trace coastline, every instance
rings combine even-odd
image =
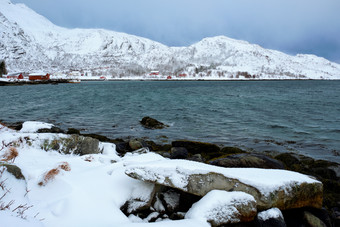
[[[217,78],[213,79],[209,78],[199,79],[192,78],[192,79],[182,79],[178,78],[170,79],[143,78],[112,78],[104,80],[100,79],[87,79],[79,78],[79,82],[76,83],[85,82],[102,82],[125,81],[153,81],[172,82],[184,81],[188,82],[193,81],[205,81],[209,82],[210,81],[233,82],[241,82],[239,81],[245,82],[250,81],[248,82],[265,81],[340,81],[339,79],[284,79],[280,78],[276,79],[273,78],[269,79],[227,79],[225,78],[221,79]],[[71,83],[71,79],[56,79],[36,81],[22,80],[3,80],[3,78],[0,82],[0,86],[12,86],[33,85],[48,84]]]
[[[44,138],[41,147],[47,153],[56,152],[66,156],[70,154],[57,151],[63,147],[68,146],[62,138],[73,138],[77,141],[89,141],[96,143],[115,144],[115,151],[119,157],[132,157],[146,152],[150,152],[170,160],[179,159],[201,163],[219,167],[228,168],[246,168],[277,169],[288,170],[308,175],[323,183],[324,199],[323,206],[329,216],[334,223],[338,220],[340,216],[336,216],[336,210],[340,208],[340,196],[338,192],[340,189],[340,164],[322,160],[316,160],[309,157],[292,153],[283,153],[279,154],[264,152],[248,152],[237,147],[220,147],[214,144],[204,142],[183,140],[171,141],[171,144],[156,144],[155,142],[137,138],[126,140],[109,138],[98,134],[84,134],[75,128],[70,128],[66,131],[47,123],[34,123],[42,126],[26,131],[22,131],[23,123],[20,123],[11,125],[1,122],[0,126],[4,126],[14,130],[18,133],[23,133],[22,137],[27,136],[23,139],[27,144],[36,143],[39,137]],[[304,208],[294,209],[291,211],[301,213],[306,211],[311,212],[318,217],[322,213],[327,214],[318,209]],[[87,153],[71,153],[71,155],[89,155],[89,162],[91,162],[91,155]],[[291,214],[284,213],[285,217]],[[122,207],[123,211],[127,212],[124,207]],[[26,135],[27,131],[32,134]],[[82,145],[83,149],[88,149]],[[78,152],[77,149],[73,152]]]

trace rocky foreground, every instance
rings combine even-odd
[[[151,222],[169,220],[197,220],[208,223],[213,226],[340,226],[340,164],[318,160],[292,153],[272,154],[249,153],[243,150],[233,147],[220,148],[214,144],[191,141],[174,141],[170,144],[161,145],[139,139],[132,139],[128,141],[114,140],[103,136],[90,134],[82,135],[77,129],[70,129],[66,132],[49,124],[26,122],[22,124],[12,125],[13,135],[17,132],[24,133],[21,138],[27,144],[39,144],[41,150],[65,156],[70,156],[78,155],[90,163],[94,155],[106,154],[108,144],[114,143],[117,157],[110,162],[115,163],[123,161],[121,168],[126,175],[140,182],[135,186],[130,195],[121,203],[120,210],[133,222]],[[1,153],[2,157],[0,165],[6,167],[7,171],[22,179],[26,178],[15,163],[9,163],[4,159],[6,153]],[[65,164],[60,164],[55,171],[71,171]],[[32,133],[36,134],[36,139],[25,137],[25,133]],[[131,157],[138,157],[133,161],[123,162]],[[37,184],[50,184],[43,179]],[[2,140],[4,144],[8,144],[8,138]],[[149,156],[152,152],[158,156]],[[0,152],[6,150],[4,146]],[[153,128],[148,124],[147,128]]]

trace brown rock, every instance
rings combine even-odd
[[[142,119],[140,123],[146,128],[151,129],[162,129],[166,127],[170,127],[167,125],[166,125],[163,123],[153,118],[147,116]]]

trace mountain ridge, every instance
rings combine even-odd
[[[144,75],[153,70],[159,70],[162,74],[176,75],[180,73],[184,73],[193,78],[258,79],[340,79],[340,65],[314,55],[301,55],[291,56],[276,50],[266,49],[256,44],[250,44],[249,42],[232,39],[225,36],[207,37],[198,42],[187,47],[170,47],[149,39],[104,29],[70,29],[57,26],[44,17],[38,14],[23,4],[14,4],[9,0],[0,0],[0,29],[1,33],[0,50],[0,59],[4,59],[10,71],[32,71],[43,70],[51,72],[86,71],[91,71],[95,74],[117,77],[127,77],[131,75]]]

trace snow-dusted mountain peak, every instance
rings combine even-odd
[[[172,75],[185,74],[187,78],[198,79],[206,78],[213,79],[340,79],[340,65],[312,55],[301,55],[291,56],[278,51],[266,49],[254,44],[221,36],[206,38],[188,47],[169,47],[154,41],[128,34],[101,29],[67,29],[55,25],[23,4],[13,4],[8,0],[0,0],[0,58],[5,60],[9,71],[29,71],[44,70],[52,73],[62,71],[92,71],[93,74],[117,77],[127,77],[133,75],[145,75],[152,70],[158,70],[164,75]]]

